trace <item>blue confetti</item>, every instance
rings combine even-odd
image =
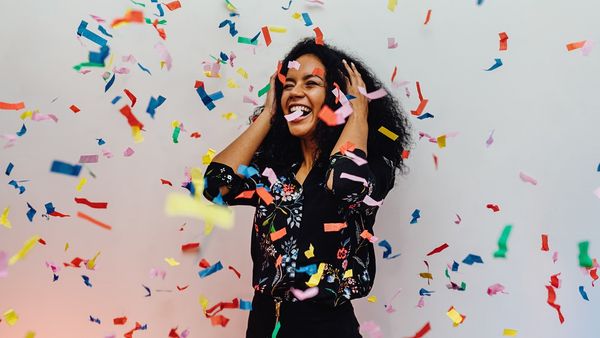
[[[210,110],[214,109],[216,107],[213,102],[214,101],[224,97],[221,91],[219,91],[210,95],[207,94],[203,86],[198,86],[196,90],[202,101],[205,106]]]
[[[415,224],[421,216],[420,215],[420,211],[419,209],[415,209],[411,216],[412,216],[412,218],[410,222],[410,224]]]
[[[93,322],[98,323],[96,324],[101,324],[101,322],[99,318],[95,318],[90,315],[89,318],[90,316],[90,321]]]
[[[113,105],[117,103],[121,98],[121,96],[116,96],[111,102]]]
[[[200,278],[204,278],[218,271],[223,269],[223,267],[220,261],[217,262],[217,263],[203,270],[199,271],[198,275],[199,273]]]
[[[157,4],[157,8],[159,11],[159,15],[153,14],[158,17],[163,17],[164,15],[164,11],[161,5],[162,4]]]
[[[91,287],[92,287],[92,283],[91,285],[90,280],[88,276],[84,275],[82,275],[82,277],[86,286]]]
[[[259,174],[258,170],[255,168],[251,166],[247,166],[240,164],[238,167],[237,172],[246,178],[249,178]]]
[[[429,291],[423,288],[422,287],[419,291],[419,295],[422,296],[431,296],[432,293],[434,293],[434,291]]]
[[[77,35],[82,36],[97,44],[101,46],[105,46],[107,44],[107,40],[92,32],[87,29],[88,22],[82,20],[77,30]]]
[[[104,145],[106,142],[101,138],[95,140],[99,141],[97,142],[99,146],[100,145]]]
[[[289,10],[291,6],[292,2],[292,0],[289,0],[289,2],[287,6],[287,8],[286,8],[282,6],[281,8],[284,10]]]
[[[100,64],[105,65],[105,61],[109,54],[109,50],[110,50],[108,46],[102,46],[99,52],[90,51],[89,54],[89,61],[92,63]]]
[[[224,20],[219,24],[219,28],[222,28],[227,25],[229,26],[229,32],[232,37],[233,37],[238,34],[238,32],[235,28],[235,23],[230,20]]]
[[[588,295],[587,294],[584,289],[584,286],[579,286],[579,291],[581,295],[584,300],[589,301]]]
[[[491,71],[496,69],[503,65],[502,60],[498,58],[495,58],[495,64],[493,65],[489,68],[484,71]]]
[[[14,166],[10,161],[5,172],[6,175],[9,176],[11,174],[12,170],[14,167]]]
[[[482,5],[484,0],[477,0],[477,5]]]
[[[469,265],[473,265],[475,263],[481,263],[483,264],[481,257],[473,254],[469,254],[462,262],[465,264]]]
[[[53,277],[53,282],[57,281],[59,279],[59,275],[54,274]]]
[[[19,190],[19,194],[23,194],[24,193],[26,189],[23,185],[19,185],[16,180],[12,180],[7,184],[14,186],[14,188]]]
[[[36,211],[27,201],[27,207],[28,205],[29,209],[26,215],[30,222],[32,222],[33,218],[36,213]]]
[[[459,265],[460,264],[456,262],[456,261],[454,261],[452,267],[451,266],[451,271],[458,271]]]
[[[417,118],[421,120],[428,118],[434,118],[434,115],[433,115],[429,113],[426,113],[419,115]]]
[[[113,38],[113,35],[109,34],[106,30],[102,25],[99,25],[98,30],[104,34],[105,35],[109,37]]]
[[[143,66],[138,62],[137,64],[141,70],[142,69],[145,72],[149,74],[150,75],[152,75],[149,69],[148,69]]]
[[[597,172],[600,172],[600,163],[599,163],[597,168]]]
[[[315,264],[312,264],[305,266],[297,268],[296,267],[296,272],[301,273],[307,273],[308,275],[312,275],[316,273],[317,271],[317,265]]]
[[[220,59],[224,61],[228,61],[229,58],[227,54],[223,52],[220,52]]]
[[[114,72],[112,76],[105,86],[104,90],[105,90],[106,93],[112,86],[115,80],[116,76],[116,75]]]
[[[249,40],[254,43],[255,43],[260,35],[261,35],[262,31],[260,31],[251,39]]]
[[[142,285],[146,291],[148,293],[144,296],[146,297],[150,297],[151,296],[151,292],[150,288],[146,287],[148,286]]]
[[[166,98],[163,98],[165,97],[159,95],[157,99],[151,96],[150,101],[146,110],[147,114],[148,113],[153,119],[156,113],[156,109],[165,102]]]
[[[311,26],[313,23],[308,13],[302,13],[302,17],[305,22],[305,26]]]
[[[80,173],[82,166],[80,165],[71,165],[67,163],[55,160],[52,164],[51,167],[50,171],[55,173],[59,173],[72,176],[78,176]]]
[[[55,209],[52,202],[48,202],[50,203],[45,204],[46,212],[46,214],[51,214],[55,212]]]
[[[25,124],[23,124],[20,130],[21,131],[16,132],[17,136],[21,137],[22,136],[27,132],[27,128],[26,128]]]
[[[240,299],[239,309],[240,308],[242,310],[252,310],[252,303],[251,301],[247,301]]]
[[[393,259],[401,255],[400,253],[392,256],[390,256],[392,252],[392,250],[391,245],[386,241],[388,240],[382,240],[377,244],[381,247],[384,247],[385,249],[383,256],[384,259]]]

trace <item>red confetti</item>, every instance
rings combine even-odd
[[[214,326],[219,326],[226,327],[226,326],[229,321],[229,319],[221,315],[218,315],[214,317],[211,317],[211,324]]]
[[[124,334],[124,337],[127,338],[132,338],[133,336],[133,332],[137,330],[140,330],[142,327],[140,323],[136,322],[135,328],[131,330]]]
[[[239,300],[240,299],[236,298],[229,302],[220,302],[212,307],[206,310],[205,314],[207,318],[214,317],[220,312],[224,309],[235,309],[239,308]]]
[[[395,78],[397,74],[397,66],[395,66],[391,77],[391,82],[393,83]]]
[[[409,155],[410,155],[410,151],[408,150],[403,150],[402,154],[402,158],[404,159],[408,159]]]
[[[105,229],[110,230],[112,229],[112,226],[97,220],[90,216],[84,213],[78,211],[77,216],[86,220],[92,223]]]
[[[434,154],[433,153],[434,165],[436,170],[438,170],[438,157]]]
[[[81,112],[80,111],[80,109],[75,105],[71,105],[70,107],[70,111],[71,110],[75,113]]]
[[[43,245],[46,245],[46,241],[44,239],[40,238],[39,240],[38,238],[38,242]]]
[[[159,20],[157,19],[155,19],[152,24],[155,28],[159,35],[163,40],[166,40],[166,33],[164,29],[158,27]]]
[[[133,114],[130,107],[127,105],[121,108],[120,111],[127,119],[128,123],[131,127],[136,127],[136,126],[140,128],[140,131],[143,127],[143,125]]]
[[[427,25],[430,20],[431,15],[432,11],[433,10],[429,9],[426,16],[426,21],[425,19],[424,25]]]
[[[420,102],[424,100],[421,90],[420,82],[418,81],[416,81],[416,86]]]
[[[564,321],[564,317],[560,309],[561,306],[555,303],[556,299],[556,294],[553,287],[549,285],[545,285],[548,291],[548,296],[547,303],[557,311],[561,325]]]
[[[132,103],[131,102],[131,107],[133,108],[137,100],[136,96],[127,89],[124,89],[125,94],[128,96]]]
[[[444,250],[450,246],[446,243],[444,243],[427,254],[427,256],[431,256],[432,255],[440,252]]]
[[[503,51],[507,50],[507,46],[508,34],[507,36],[506,32],[501,32],[500,34],[499,32],[500,39],[499,44],[500,42],[499,50],[502,51]]]
[[[180,1],[176,0],[165,4],[167,8],[171,11],[173,11],[177,9],[181,8],[181,4]]]
[[[237,275],[238,279],[242,277],[241,276],[240,272],[236,270],[236,269],[231,266],[227,266],[229,267],[227,268],[231,270]]]
[[[486,208],[488,208],[494,211],[494,212],[498,212],[500,209],[498,205],[496,204],[488,204],[487,203]]]
[[[201,136],[202,135],[198,132],[193,132],[190,136],[190,137],[195,138],[200,138]]]
[[[555,288],[560,288],[560,279],[557,277],[562,273],[559,273],[551,276],[551,280],[550,284]]]
[[[593,288],[594,286],[595,281],[599,279],[599,277],[597,271],[599,269],[595,268],[590,270],[590,275],[593,280],[592,283]]]
[[[542,245],[541,250],[544,251],[549,251],[548,240],[548,235],[546,234],[542,234]]]
[[[431,327],[429,322],[428,322],[412,337],[410,338],[420,338],[424,336],[424,335],[430,331]]]
[[[184,252],[196,252],[199,250],[200,244],[201,243],[195,242],[193,243],[188,243],[181,246],[181,250]]]
[[[211,265],[210,264],[207,260],[203,258],[199,263],[199,266],[203,268],[207,268]]]
[[[82,258],[76,257],[69,263],[64,263],[62,264],[66,267],[75,267],[80,268],[80,264],[85,261]]]
[[[323,34],[319,27],[316,27],[312,30],[314,31],[316,36],[315,41],[316,44],[319,45],[324,45],[323,36]]]
[[[182,291],[188,288],[190,286],[188,285],[187,285],[183,287],[177,286],[176,286],[179,291]]]
[[[428,102],[428,99],[422,99],[420,102],[420,103],[416,110],[411,110],[411,114],[417,116],[421,115],[422,114],[424,109]]]
[[[167,180],[163,179],[159,179],[161,180],[161,184],[166,185],[173,186],[171,182]]]
[[[67,214],[63,214],[59,212],[55,211],[49,214],[51,216],[64,218],[62,217],[69,217],[71,216]]]
[[[115,325],[124,325],[127,321],[127,317],[123,316],[125,317],[118,317],[113,319],[114,326]]]
[[[107,202],[91,202],[85,198],[75,198],[75,202],[79,204],[84,204],[92,208],[101,209],[106,209],[108,204]]]
[[[262,33],[265,40],[266,46],[269,46],[271,43],[272,42],[270,34],[267,26],[263,26],[262,29]]]

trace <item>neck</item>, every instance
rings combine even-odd
[[[313,140],[308,140],[302,137],[301,142],[300,141],[304,160],[303,161],[302,166],[309,168],[311,168],[314,164],[315,156],[317,153],[317,145],[315,141]]]

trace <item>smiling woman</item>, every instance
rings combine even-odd
[[[253,285],[255,292],[246,335],[253,338],[274,337],[284,338],[313,336],[351,338],[360,337],[359,328],[350,300],[366,296],[372,288],[375,274],[375,259],[372,238],[376,214],[385,197],[393,187],[396,169],[404,169],[401,154],[409,142],[407,120],[395,99],[390,96],[371,101],[360,92],[371,92],[383,86],[359,61],[332,47],[307,39],[298,43],[283,60],[279,72],[272,75],[264,107],[248,129],[216,156],[206,170],[204,196],[215,203],[229,205],[250,205],[256,208],[252,230]],[[336,118],[340,123],[333,126],[323,121],[323,113],[339,109],[350,114],[345,118]],[[388,138],[376,130],[383,126],[398,136],[394,139]],[[250,166],[253,170],[233,171],[241,166]]]

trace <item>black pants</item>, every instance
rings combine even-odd
[[[359,331],[359,324],[355,316],[353,307],[349,301],[337,307],[314,303],[309,300],[302,302],[282,302],[280,306],[280,320],[281,326],[276,338],[361,338]],[[252,302],[253,308],[250,312],[246,334],[246,338],[271,338],[276,323],[275,303],[272,297],[256,292]]]

